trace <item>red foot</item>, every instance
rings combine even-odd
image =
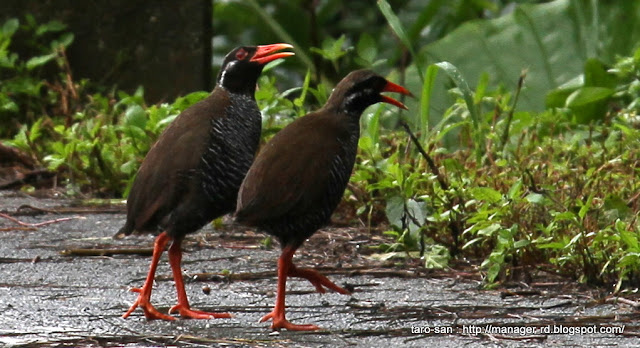
[[[266,315],[261,318],[260,323],[271,319],[273,320],[271,327],[274,330],[286,329],[290,331],[314,331],[320,329],[318,326],[310,324],[302,325],[298,325],[290,323],[284,316],[284,313],[281,313],[281,315],[276,315],[275,310],[270,313]]]
[[[140,307],[143,309],[145,316],[148,320],[154,320],[158,319],[167,320],[177,320],[174,317],[161,313],[151,305],[148,298],[145,298],[142,294],[143,289],[139,288],[133,288],[129,291],[135,292],[140,294],[136,300],[126,313],[121,317],[126,318],[138,307]]]
[[[314,270],[310,269],[304,269],[298,268],[292,265],[288,273],[289,276],[295,277],[304,278],[311,282],[319,293],[326,293],[325,287],[333,290],[341,294],[349,295],[351,292],[343,288],[338,286],[330,280],[325,276]]]
[[[197,310],[193,310],[180,304],[177,304],[170,308],[169,311],[170,314],[177,310],[181,317],[188,319],[202,319],[223,318],[232,318],[231,314],[227,313],[218,313],[202,311]]]

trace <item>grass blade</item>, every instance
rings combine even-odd
[[[381,12],[384,16],[389,24],[391,28],[403,44],[409,51],[414,60],[420,75],[421,82],[424,82],[424,73],[422,67],[423,66],[421,57],[415,53],[409,37],[403,27],[399,19],[393,11],[389,3],[385,0],[378,0],[377,4]]]
[[[434,85],[438,70],[438,67],[434,65],[430,65],[426,70],[425,79],[423,85],[420,101],[420,124],[418,128],[422,133],[423,142],[428,133],[429,127],[429,111],[431,104],[431,97]]]
[[[444,70],[454,82],[461,92],[472,119],[474,139],[476,155],[476,159],[479,164],[484,151],[484,138],[481,133],[481,126],[477,108],[475,107],[473,93],[468,84],[458,69],[452,64],[448,62],[439,62],[434,65]]]
[[[267,24],[282,41],[286,43],[290,44],[294,46],[293,50],[294,50],[296,54],[304,63],[310,69],[315,71],[315,67],[312,60],[306,52],[302,50],[298,44],[288,32],[268,13],[258,4],[256,0],[246,0],[246,4],[248,4]]]

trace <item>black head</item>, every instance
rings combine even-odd
[[[288,44],[271,44],[273,45],[250,46],[244,46],[233,49],[225,58],[217,78],[217,84],[230,92],[235,93],[249,94],[254,95],[257,80],[263,68],[267,63],[279,58],[284,58],[295,54],[292,52],[285,52],[275,53],[278,51],[287,48],[293,48]]]
[[[327,103],[327,107],[335,107],[340,112],[353,115],[360,116],[365,109],[371,105],[380,102],[388,103],[407,110],[405,105],[398,101],[385,95],[381,95],[381,92],[395,92],[411,96],[412,94],[403,87],[388,81],[386,79],[370,70],[357,70],[350,73],[338,83],[331,95]]]

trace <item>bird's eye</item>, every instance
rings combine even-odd
[[[241,60],[243,60],[248,54],[246,50],[242,49],[241,49],[236,52],[236,59]]]

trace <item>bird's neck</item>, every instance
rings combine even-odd
[[[255,93],[257,82],[257,78],[248,78],[240,76],[232,76],[235,74],[232,72],[224,70],[218,75],[217,85],[226,90],[230,93],[237,94],[242,94],[246,95],[253,96]]]

